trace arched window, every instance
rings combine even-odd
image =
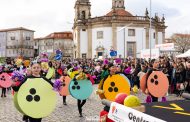
[[[86,14],[85,11],[82,11],[81,19],[85,19],[86,18]]]

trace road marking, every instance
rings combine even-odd
[[[156,105],[152,107],[167,109],[172,110],[184,111],[184,109],[179,106],[178,105],[173,103],[174,104],[171,104],[169,105],[174,107],[168,107],[160,106],[156,106]]]
[[[184,115],[190,116],[190,113],[180,112],[175,112],[173,113]]]

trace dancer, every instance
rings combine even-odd
[[[31,65],[31,69],[32,75],[27,77],[26,78],[18,87],[14,81],[12,85],[14,87],[12,87],[15,92],[18,92],[20,88],[22,85],[23,84],[27,81],[27,79],[42,78],[41,76],[40,75],[41,67],[39,63],[34,63]],[[31,122],[41,122],[42,118],[33,118],[29,116],[24,115],[23,117],[23,121],[28,122],[28,121]],[[53,86],[53,83],[45,78],[43,78],[43,79],[49,83]],[[35,111],[35,108],[34,109]]]

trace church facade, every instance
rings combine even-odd
[[[152,24],[151,33],[151,38],[149,40],[150,28],[150,19],[149,14],[147,8],[145,11],[145,16],[139,16],[133,15],[129,12],[125,10],[124,0],[112,0],[112,8],[110,12],[102,16],[96,17],[91,17],[91,4],[89,0],[77,0],[75,4],[75,16],[73,28],[74,52],[74,58],[91,58],[106,57],[106,58],[110,57],[110,49],[117,51],[117,56],[122,58],[130,56],[133,57],[140,57],[140,51],[144,49],[150,49],[150,41],[151,39],[151,49],[157,44],[162,44],[165,39],[165,30],[168,26],[165,26],[165,20],[164,16],[160,19],[155,13],[155,16],[151,18],[151,26]]]

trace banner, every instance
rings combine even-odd
[[[146,50],[141,50],[141,58],[145,59],[149,59],[150,57],[150,49],[144,49]],[[155,59],[159,58],[160,54],[160,53],[159,49],[151,49],[151,59]]]
[[[155,45],[155,48],[157,48],[161,50],[162,51],[170,51],[175,50],[174,45],[174,43],[167,43],[165,44],[161,44]]]
[[[117,103],[113,102],[112,103],[109,111],[108,118],[116,122],[166,122],[166,121],[159,119],[149,115],[143,113],[133,109]]]

